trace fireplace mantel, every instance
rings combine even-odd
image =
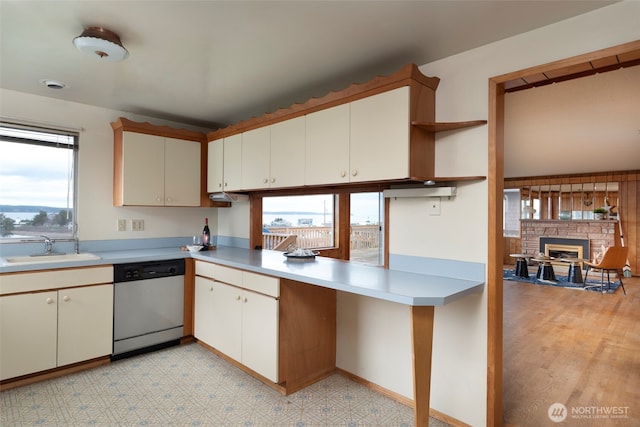
[[[590,259],[594,259],[595,254],[602,251],[602,246],[611,246],[616,244],[620,245],[620,238],[618,220],[545,220],[521,219],[521,230],[522,252],[528,254],[535,254],[539,252],[539,241],[540,237],[552,237],[572,239],[584,239],[589,240],[590,254],[584,254]]]

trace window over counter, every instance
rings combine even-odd
[[[350,260],[376,265],[383,265],[383,208],[384,200],[381,192],[332,193],[307,195],[266,196],[262,197],[262,248],[285,251],[295,248],[314,249],[318,250],[339,248],[341,235],[348,236],[348,240],[343,240],[349,247],[347,253]],[[340,215],[338,211],[341,207],[348,211]],[[341,197],[346,198],[347,203],[339,203]],[[349,219],[340,222],[340,217]]]
[[[0,210],[0,239],[5,242],[9,241],[39,239],[42,234],[57,239],[70,239],[75,237],[75,219],[77,190],[77,179],[76,174],[79,133],[69,131],[45,128],[2,121],[0,125]]]

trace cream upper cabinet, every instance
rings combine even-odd
[[[200,163],[201,148],[199,142],[182,140],[154,135],[124,131],[122,138],[122,168],[121,185],[122,205],[157,206],[200,206]]]
[[[210,193],[224,191],[224,139],[220,139],[208,142],[208,149],[207,153],[208,157],[207,168],[207,192]]]
[[[271,126],[270,147],[270,188],[303,186],[305,182],[305,138],[306,120],[304,115],[296,118],[274,124]]]
[[[165,206],[200,206],[201,148],[201,142],[180,140],[172,138],[165,138],[165,145],[164,166],[165,176],[164,180],[165,186]]]
[[[344,183],[349,182],[349,153],[350,109],[349,103],[337,106],[306,115],[306,142],[305,185],[318,185],[332,183]]]
[[[208,142],[208,160],[207,183],[207,190],[209,193],[225,191],[235,191],[241,189],[242,183],[242,177],[241,173],[242,169],[242,137],[240,133],[232,136]]]
[[[242,188],[246,190],[268,188],[270,185],[270,160],[271,126],[266,126],[242,133]]]
[[[145,205],[164,206],[164,138],[159,136],[130,132],[123,132],[122,159],[123,166],[122,173],[122,205]]]
[[[349,143],[350,151],[350,182],[359,182],[409,178],[410,118],[410,89],[408,85],[396,89],[351,102],[350,107],[350,139]]]

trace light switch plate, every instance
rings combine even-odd
[[[127,222],[126,219],[118,219],[117,222],[117,230],[118,232],[122,232],[126,231]]]
[[[440,203],[440,198],[430,198],[428,199],[429,207],[429,215],[434,216],[439,216],[441,212]]]
[[[133,219],[132,222],[132,231],[144,231],[144,220],[142,219]]]

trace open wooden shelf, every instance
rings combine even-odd
[[[487,120],[472,120],[474,121],[454,122],[425,122],[413,121],[411,122],[412,126],[415,126],[428,131],[433,132],[449,131],[459,129],[467,128],[487,124]]]

